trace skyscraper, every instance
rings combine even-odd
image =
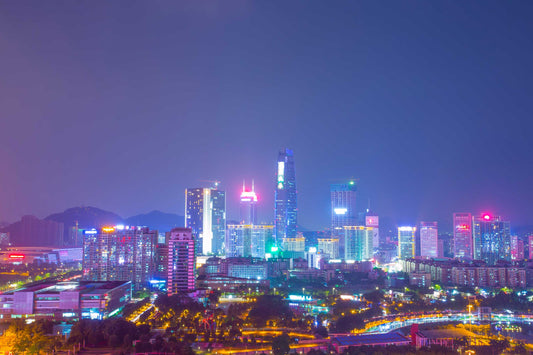
[[[257,204],[258,198],[255,192],[254,183],[252,180],[252,187],[251,191],[247,191],[243,181],[243,189],[241,193],[240,200],[240,223],[247,225],[253,224],[257,224]]]
[[[372,213],[373,214],[367,214],[365,218],[365,223],[366,227],[372,227],[373,231],[373,245],[374,249],[379,248],[380,243],[379,228],[379,216],[376,215]]]
[[[331,184],[330,188],[331,200],[331,228],[333,237],[339,238],[339,244],[341,255],[344,255],[345,243],[345,235],[344,226],[353,226],[357,225],[356,196],[357,187],[355,181],[350,181],[344,184]]]
[[[453,213],[454,243],[454,256],[457,258],[461,258],[471,260],[473,257],[473,249],[472,226],[472,217],[470,213]]]
[[[282,239],[288,237],[296,237],[297,213],[297,196],[293,150],[285,149],[279,153],[277,163],[277,177],[275,195],[275,228],[276,244],[279,245]]]
[[[205,255],[214,254],[219,255],[224,254],[225,226],[226,224],[226,206],[225,191],[218,190],[215,188],[193,188],[185,190],[185,227],[191,228],[193,236],[197,239],[197,251]]]
[[[339,256],[339,239],[337,238],[319,238],[317,239],[318,245],[317,250],[326,258],[333,259],[337,259]]]
[[[510,224],[508,221],[504,221],[498,216],[492,216],[488,214],[484,214],[479,217],[474,217],[473,222],[474,259],[478,260],[482,260],[486,262],[490,265],[494,265],[499,260],[511,261],[511,247]]]
[[[191,291],[195,289],[196,271],[195,241],[190,228],[173,228],[168,237],[168,264],[167,293],[170,295],[182,292]]]
[[[113,227],[105,227],[100,230],[88,230],[84,232],[83,259],[83,280],[98,281],[131,281],[135,289],[147,287],[149,281],[154,275],[156,271],[155,262],[155,251],[158,235],[157,231],[152,231],[147,228],[117,226]]]
[[[358,226],[344,226],[345,236],[345,260],[365,261],[373,258],[373,231],[372,227]]]
[[[420,256],[425,257],[434,258],[438,257],[438,227],[437,222],[420,222]]]
[[[414,257],[415,255],[415,237],[416,227],[406,226],[398,227],[398,259],[403,260]]]

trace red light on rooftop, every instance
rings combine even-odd
[[[487,221],[491,220],[491,216],[488,214],[483,214],[482,218]]]

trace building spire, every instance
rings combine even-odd
[[[243,179],[243,188],[242,192],[245,192],[245,179]]]
[[[252,179],[252,192],[255,192],[254,181],[254,179]]]

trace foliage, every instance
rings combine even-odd
[[[273,295],[263,295],[258,297],[248,315],[248,317],[253,326],[257,328],[264,327],[269,320],[275,320],[280,322],[280,324],[290,324],[293,314],[286,302],[285,302],[281,296]]]
[[[284,355],[289,353],[290,349],[290,337],[286,334],[285,333],[275,337],[272,341],[272,351],[274,355]]]

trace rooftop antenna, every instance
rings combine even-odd
[[[252,179],[252,192],[255,192],[254,183],[254,179]]]

